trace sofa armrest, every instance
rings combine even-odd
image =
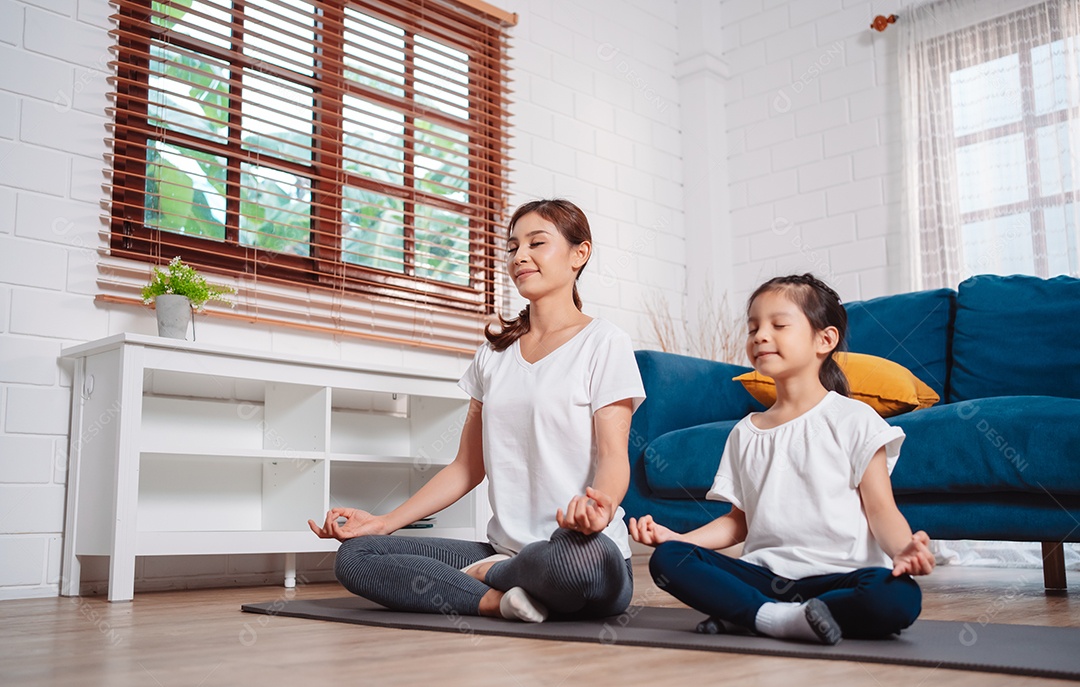
[[[751,412],[765,410],[733,377],[749,371],[749,367],[656,351],[636,351],[635,354],[643,382],[647,398],[633,416],[630,441],[631,460],[654,439],[669,432],[712,422],[740,419]]]

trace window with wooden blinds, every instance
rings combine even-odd
[[[494,310],[499,280],[498,249],[505,202],[507,103],[506,28],[515,18],[477,0],[349,0],[112,0],[115,7],[111,220],[108,254],[125,260],[108,262],[101,281],[113,291],[129,281],[130,259],[159,264],[177,256],[204,270],[232,275],[240,289],[236,317],[318,328],[465,350],[479,337],[478,320]]]

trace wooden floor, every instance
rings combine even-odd
[[[298,687],[381,685],[499,685],[550,687],[578,685],[691,685],[719,682],[741,685],[823,686],[850,685],[919,687],[923,685],[1076,684],[1050,680],[949,670],[848,662],[767,657],[386,629],[240,613],[240,603],[288,598],[281,587],[138,593],[133,603],[110,604],[101,598],[54,598],[0,602],[0,685],[41,685],[176,686],[294,685]],[[1040,571],[961,568],[942,568],[921,581],[924,592],[923,618],[960,621],[1080,626],[1080,576],[1072,572],[1069,596],[1044,596]],[[679,606],[674,599],[655,588],[647,574],[644,557],[635,557],[636,584],[635,605]],[[336,583],[298,587],[289,597],[318,598],[346,595]]]

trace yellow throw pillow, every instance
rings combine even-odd
[[[938,394],[903,366],[881,357],[858,353],[840,352],[835,355],[838,364],[847,376],[851,397],[868,404],[883,417],[889,417],[914,410],[930,407],[939,401]],[[776,400],[775,381],[753,370],[732,379],[741,383],[754,398],[767,407],[771,406]]]

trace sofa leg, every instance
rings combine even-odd
[[[1062,542],[1042,542],[1043,569],[1045,590],[1047,594],[1063,594],[1067,592],[1067,587],[1065,569],[1065,557]]]

